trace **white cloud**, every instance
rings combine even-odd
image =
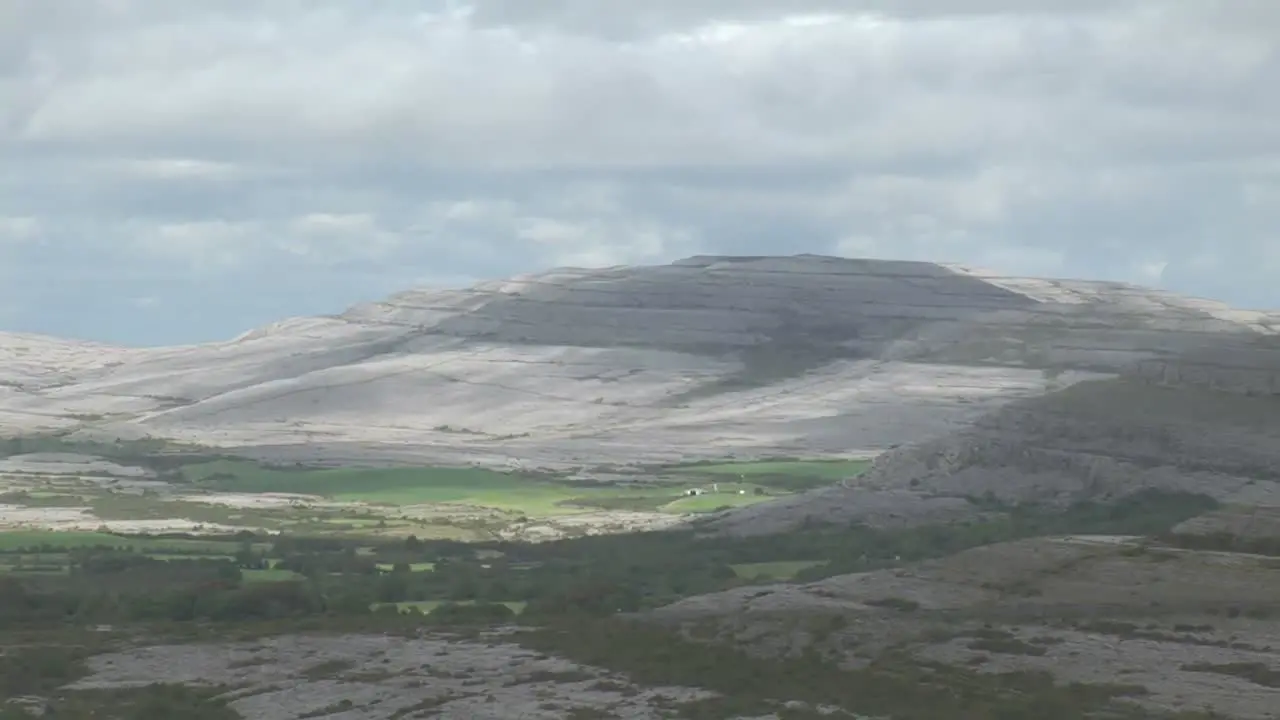
[[[678,256],[691,254],[696,248],[693,237],[686,231],[651,225],[617,225],[604,222],[572,223],[545,217],[530,217],[519,220],[516,237],[538,245],[555,265],[592,267],[652,263]]]
[[[231,180],[247,174],[246,170],[230,163],[211,161],[192,158],[127,158],[104,164],[100,170],[105,173],[145,180],[164,181],[174,181],[191,180],[198,181]]]
[[[1009,272],[1095,275],[1280,305],[1273,274],[1280,207],[1280,118],[1280,3],[1110,0],[693,0],[619,4],[585,0],[415,0],[359,5],[335,2],[196,3],[189,0],[11,0],[0,9],[0,217],[32,218],[53,248],[96,244],[95,267],[113,257],[139,274],[149,257],[163,273],[297,268],[297,278],[340,270],[406,282],[422,277],[485,277],[562,263],[660,262],[691,253],[839,252],[958,261]]]

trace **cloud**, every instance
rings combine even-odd
[[[327,0],[224,4],[174,0],[10,0],[0,14],[0,218],[30,218],[40,240],[6,252],[31,272],[93,278],[101,293],[222,314],[194,327],[206,337],[271,312],[326,312],[425,280],[458,282],[566,264],[661,262],[697,252],[743,253],[837,252],[964,262],[1010,272],[1086,276],[1151,283],[1253,305],[1279,305],[1276,228],[1280,223],[1280,96],[1269,89],[1280,72],[1280,5],[1269,0],[1205,3],[1188,0],[693,0],[638,3],[405,0],[358,5]],[[28,296],[24,327],[62,333],[66,322],[44,317]],[[181,298],[226,291],[235,282],[239,300],[214,307]],[[145,341],[161,340],[166,330],[151,312]],[[317,292],[281,293],[281,276]],[[127,287],[141,282],[158,286],[141,294]]]

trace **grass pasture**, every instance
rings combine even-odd
[[[127,544],[124,538],[106,533],[44,530],[9,530],[0,532],[0,552],[9,552],[24,548],[33,548],[43,546],[49,546],[63,548],[90,547],[101,545],[116,546]]]
[[[268,569],[247,569],[241,571],[243,580],[247,583],[260,582],[283,582],[288,581],[303,580],[304,576],[294,571],[276,568]]]
[[[49,575],[66,574],[71,563],[71,552],[82,548],[105,547],[130,550],[159,561],[210,560],[231,560],[244,543],[229,539],[202,539],[159,537],[126,537],[107,533],[63,531],[12,530],[0,532],[0,574],[35,575]],[[260,542],[249,545],[256,551],[265,551],[270,544]]]
[[[288,470],[263,467],[255,463],[223,460],[184,467],[183,472],[187,479],[200,486],[225,492],[310,494],[337,500],[401,506],[428,504],[450,504],[476,506],[529,514],[552,515],[572,512],[561,503],[571,498],[585,493],[584,489],[528,476],[476,468],[299,469]]]
[[[0,553],[13,552],[19,549],[46,547],[68,549],[99,546],[116,547],[130,547],[149,554],[168,555],[187,557],[194,555],[233,554],[239,545],[229,540],[152,537],[125,537],[109,533],[47,530],[0,530]]]
[[[734,573],[741,579],[752,581],[785,581],[793,579],[803,570],[823,564],[821,561],[778,561],[774,562],[764,562],[737,564],[730,566]]]

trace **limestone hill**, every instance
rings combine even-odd
[[[336,316],[290,319],[225,342],[193,346],[135,349],[0,333],[0,432],[9,435],[59,429],[87,438],[158,437],[221,446],[268,459],[341,462],[475,462],[550,467],[650,462],[731,455],[873,454],[902,443],[940,437],[1007,403],[1142,363],[1154,374],[1168,374],[1173,359],[1226,338],[1262,337],[1280,330],[1277,317],[1122,284],[1013,278],[947,265],[802,256],[786,258],[695,257],[666,266],[555,270],[456,290],[408,291]]]

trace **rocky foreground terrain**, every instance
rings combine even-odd
[[[1047,671],[1058,683],[1121,684],[1132,686],[1130,701],[1160,711],[1217,711],[1223,717],[1263,720],[1276,717],[1280,699],[1280,558],[1164,547],[1139,538],[1085,536],[1028,540],[987,546],[911,567],[838,576],[814,583],[751,587],[687,599],[654,612],[648,620],[683,627],[700,637],[772,657],[815,650],[849,668],[863,667],[890,650],[908,653],[918,660],[994,672]]]
[[[292,461],[473,462],[549,467],[631,463],[694,457],[878,452],[899,444],[945,435],[1003,404],[1143,363],[1155,374],[1168,377],[1172,360],[1195,348],[1276,334],[1280,317],[1121,284],[1003,277],[951,265],[800,256],[787,258],[693,257],[667,266],[556,270],[458,289],[405,292],[336,316],[290,319],[225,342],[186,347],[122,348],[44,337],[0,334],[0,432],[10,435],[57,429],[99,439],[150,436],[232,448],[267,458]],[[1275,387],[1244,372],[1229,381],[1248,387]]]
[[[607,671],[539,654],[502,641],[501,635],[467,640],[445,636],[413,638],[379,635],[341,635],[333,636],[287,636],[223,645],[179,645],[157,646],[95,657],[90,664],[94,673],[69,688],[79,690],[144,686],[156,682],[233,687],[231,707],[244,717],[259,720],[292,720],[302,717],[322,717],[331,720],[379,720],[412,717],[467,718],[477,720],[508,720],[515,718],[616,717],[661,719],[669,706],[709,696],[706,691],[688,687],[645,688]]]

